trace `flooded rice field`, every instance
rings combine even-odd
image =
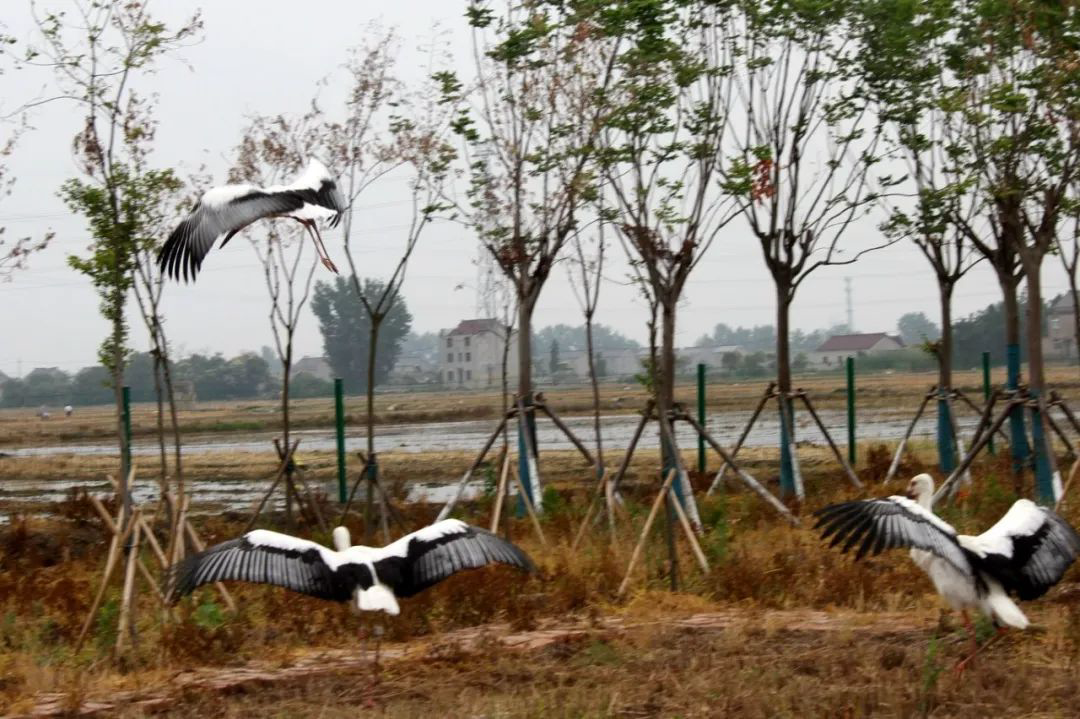
[[[382,425],[377,428],[376,447],[379,452],[410,453],[458,451],[469,453],[478,451],[495,427],[493,422],[486,420],[419,424]],[[61,479],[23,480],[3,477],[3,459],[0,459],[0,523],[22,504],[40,505],[64,500],[77,486],[97,494],[110,491],[108,481],[92,482]],[[238,479],[192,481],[193,503],[201,511],[250,511],[268,488],[265,480]],[[185,452],[189,454],[224,452],[270,453],[272,431],[229,436],[214,435],[185,437]],[[858,441],[899,440],[912,417],[906,412],[882,410],[859,416]],[[116,455],[115,444],[69,444],[55,446],[3,449],[7,454],[17,457]],[[609,453],[621,452],[627,447],[640,419],[637,415],[610,415],[602,418],[605,447]],[[751,415],[747,412],[716,412],[707,416],[707,427],[718,442],[731,449]],[[461,475],[448,472],[444,481],[410,483],[406,501],[447,502]],[[301,439],[300,452],[332,451],[335,447],[333,428],[295,431],[292,436]],[[778,441],[778,423],[774,415],[760,418],[744,443],[748,447],[775,446]],[[540,450],[573,450],[573,445],[553,423],[541,417],[538,424],[538,442]],[[807,412],[796,412],[796,436],[799,441],[823,446],[826,440]],[[840,411],[818,411],[837,444],[846,445],[846,415]],[[592,418],[570,416],[563,421],[588,445],[592,443]],[[136,485],[134,491],[136,503],[157,501],[157,486],[149,480]],[[912,437],[923,438],[935,436],[936,414],[925,412]],[[676,429],[678,442],[685,451],[696,446],[696,437],[690,426],[681,423]],[[351,453],[365,446],[362,429],[353,427],[346,435],[346,449]],[[313,490],[336,496],[335,481],[308,477]],[[638,447],[654,449],[659,446],[656,426],[652,425],[643,433]],[[154,455],[158,450],[153,440],[137,440],[132,451],[137,455]],[[963,433],[969,433],[978,420],[972,415],[959,415],[958,424]],[[484,481],[474,481],[467,487],[465,499],[484,491]]]

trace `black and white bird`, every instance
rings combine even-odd
[[[398,598],[411,597],[460,571],[501,563],[532,572],[533,563],[521,549],[489,532],[454,519],[434,523],[383,547],[351,546],[348,528],[338,526],[333,531],[334,550],[311,541],[267,530],[252,530],[238,539],[226,541],[185,559],[166,578],[165,595],[174,603],[203,584],[226,580],[235,580],[274,585],[321,599],[345,602],[353,599],[360,610],[399,614]]]
[[[322,219],[327,220],[330,227],[336,227],[347,206],[334,178],[322,163],[312,157],[303,172],[290,184],[262,188],[251,184],[232,184],[212,188],[204,193],[192,211],[169,236],[158,256],[158,263],[164,273],[176,279],[193,280],[200,268],[204,258],[218,238],[225,235],[220,246],[224,247],[234,235],[256,220],[267,218],[293,218],[302,224],[315,242],[316,249],[324,265],[333,272],[339,272],[326,251],[315,221]]]
[[[910,548],[911,559],[928,575],[938,592],[952,608],[961,612],[965,624],[975,637],[968,610],[975,608],[991,619],[1000,631],[1005,627],[1026,628],[1030,622],[1010,595],[1026,600],[1039,598],[1059,581],[1080,552],[1080,535],[1059,515],[1026,499],[1017,500],[1005,515],[988,530],[976,536],[962,535],[931,511],[935,483],[929,474],[919,474],[910,481],[905,495],[833,504],[815,512],[823,539],[831,537],[830,547],[843,543],[842,552],[857,547],[856,558],[894,548]]]

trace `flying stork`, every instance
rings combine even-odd
[[[977,536],[962,535],[931,511],[935,483],[929,474],[919,474],[910,481],[905,495],[833,504],[815,512],[823,539],[831,537],[830,547],[842,543],[844,553],[858,545],[856,559],[891,548],[910,548],[911,558],[930,578],[938,592],[954,610],[959,610],[973,641],[973,652],[956,665],[959,673],[980,649],[968,611],[975,608],[992,620],[1000,636],[1008,626],[1024,630],[1030,622],[1009,594],[1024,600],[1038,599],[1059,581],[1080,552],[1080,536],[1061,516],[1024,498],[1016,501],[1002,518],[988,530]]]
[[[315,542],[267,530],[252,530],[240,538],[223,542],[185,559],[166,578],[165,594],[173,603],[202,585],[224,580],[235,580],[274,585],[322,599],[344,602],[354,599],[359,610],[385,612],[392,615],[400,613],[398,598],[412,596],[461,571],[499,562],[531,572],[533,564],[521,549],[489,532],[455,519],[447,519],[430,525],[403,537],[384,547],[351,546],[348,528],[340,526],[333,530],[333,551]]]
[[[212,188],[206,191],[188,216],[172,232],[159,253],[158,264],[164,273],[178,280],[182,274],[185,281],[194,280],[204,258],[218,238],[224,235],[220,247],[224,247],[235,234],[259,219],[285,217],[297,220],[308,232],[324,265],[333,272],[339,272],[326,251],[316,225],[317,220],[326,218],[330,227],[336,227],[347,205],[334,179],[324,165],[312,157],[305,170],[290,184],[263,188],[250,184],[231,184]]]

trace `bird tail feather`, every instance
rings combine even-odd
[[[399,615],[400,609],[397,600],[390,588],[380,583],[375,583],[368,589],[359,591],[357,600],[359,608],[364,611],[384,611],[392,615]]]
[[[987,599],[989,607],[999,622],[1011,627],[1023,630],[1029,625],[1029,620],[1013,600],[1002,591],[991,591]]]

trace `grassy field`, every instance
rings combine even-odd
[[[73,645],[97,586],[106,549],[104,530],[85,497],[76,493],[56,504],[27,498],[0,508],[13,519],[0,527],[0,715],[97,709],[108,716],[345,717],[367,708],[387,717],[413,717],[435,709],[447,717],[886,716],[982,717],[1007,710],[1010,716],[1071,717],[1080,703],[1076,672],[1080,656],[1080,569],[1074,567],[1046,598],[1023,606],[1037,626],[996,646],[960,679],[950,669],[968,648],[954,618],[944,615],[928,581],[900,551],[859,563],[823,546],[807,523],[810,511],[831,501],[896,491],[877,484],[891,460],[888,446],[871,442],[860,446],[859,476],[869,485],[861,495],[848,485],[823,447],[800,449],[808,500],[796,509],[805,525],[792,530],[753,496],[732,485],[700,502],[710,571],[702,575],[684,542],[678,542],[679,591],[667,591],[671,571],[661,529],[655,530],[626,597],[616,592],[656,486],[657,453],[637,452],[628,475],[629,517],[621,519],[615,545],[599,524],[576,552],[569,547],[589,497],[590,470],[574,452],[544,452],[541,463],[548,492],[543,545],[525,520],[511,519],[503,530],[531,554],[540,570],[530,577],[499,567],[460,575],[405,603],[401,617],[358,617],[345,608],[267,587],[233,586],[241,609],[231,614],[212,590],[202,590],[165,615],[147,584],[138,593],[138,645],[121,660],[113,657],[120,586],[116,580],[83,649]],[[989,457],[975,464],[975,490],[941,513],[961,530],[980,531],[997,519],[1018,493],[1030,496],[1030,477],[1015,487],[1003,460]],[[473,457],[465,452],[412,454],[388,452],[380,456],[381,470],[395,499],[404,498],[409,482],[455,479]],[[59,456],[0,459],[2,478],[96,482],[116,468],[114,458]],[[275,469],[269,454],[219,452],[185,456],[187,481],[265,481]],[[107,408],[98,415],[31,423],[4,415],[4,442],[57,442],[66,421],[81,440],[110,430]],[[860,407],[913,407],[933,377],[880,375],[860,385]],[[380,414],[422,412],[425,402],[451,412],[490,412],[491,396],[380,397]],[[201,507],[193,520],[208,543],[240,533],[249,513]],[[761,393],[762,384],[713,385],[709,405],[745,409]],[[754,448],[741,455],[749,471],[776,489],[776,449]],[[272,421],[271,403],[220,405],[205,411],[221,423],[259,414]],[[334,455],[313,451],[300,456],[311,478],[332,487]],[[485,495],[460,507],[457,515],[480,526],[488,524],[492,499]],[[642,395],[608,387],[604,411],[633,411]],[[566,414],[589,410],[587,392],[575,389],[550,398]],[[812,388],[826,407],[844,401],[836,378],[820,378]],[[903,478],[925,469],[932,448],[920,444],[899,470]],[[409,527],[429,523],[439,507],[402,503]],[[274,512],[260,524],[328,542],[329,537],[306,526],[289,530]],[[370,633],[376,625],[384,631],[379,669],[374,669]],[[325,403],[304,402],[302,413],[311,421],[327,417]],[[1062,512],[1080,526],[1080,502],[1073,500]],[[364,536],[359,517],[349,517],[354,536]],[[701,491],[712,477],[694,474],[692,480]],[[336,517],[337,505],[324,497],[326,515]],[[1065,373],[1054,384],[1070,389]]]
[[[1080,655],[1080,571],[1075,567],[1045,599],[1024,605],[1040,628],[1016,635],[989,652],[960,681],[950,669],[967,648],[954,622],[942,618],[930,584],[900,551],[860,563],[822,546],[810,527],[789,528],[751,495],[731,488],[701,503],[710,573],[697,572],[688,548],[679,543],[680,591],[665,592],[670,571],[661,531],[656,531],[627,597],[615,594],[655,485],[642,481],[630,490],[630,519],[622,521],[618,544],[610,546],[601,527],[575,552],[568,548],[585,503],[581,468],[568,457],[559,466],[567,481],[551,495],[544,529],[550,546],[542,546],[525,521],[512,520],[505,531],[536,559],[540,572],[528,577],[500,567],[461,575],[405,603],[400,618],[355,617],[347,608],[265,587],[235,586],[240,612],[230,614],[211,590],[202,590],[166,618],[145,586],[138,603],[138,647],[120,663],[112,659],[118,588],[112,588],[86,647],[76,653],[72,645],[96,586],[105,549],[102,530],[83,500],[54,506],[50,517],[17,521],[0,531],[0,714],[28,712],[37,706],[65,709],[115,700],[109,715],[140,716],[149,708],[169,716],[338,717],[371,707],[386,717],[408,717],[435,710],[446,716],[546,717],[551,716],[891,716],[982,717],[1008,708],[1009,716],[1074,717],[1080,698],[1074,675]],[[1002,464],[986,461],[976,468],[977,489],[943,516],[964,531],[987,527],[1015,496]],[[855,494],[825,460],[804,463],[809,501],[800,513]],[[209,515],[195,518],[200,531],[210,543],[236,536],[245,516]],[[382,669],[375,674],[358,633],[379,624],[385,631]],[[488,523],[490,499],[464,505],[459,516],[476,524]],[[888,453],[868,448],[863,477],[879,476]],[[405,506],[410,524],[429,522],[435,507]],[[1070,521],[1080,525],[1079,502],[1063,509]],[[289,673],[314,662],[321,670]],[[637,470],[649,477],[648,457]],[[903,467],[905,476],[921,468],[914,464]],[[356,537],[363,528],[349,520]]]
[[[0,448],[61,443],[115,437],[115,421],[112,406],[78,408],[70,419],[55,411],[48,421],[36,418],[36,408],[0,410]],[[376,422],[381,423],[412,423],[472,419],[491,419],[497,417],[502,406],[497,392],[464,392],[385,393],[376,397]],[[269,400],[228,402],[200,402],[192,409],[180,411],[180,422],[183,433],[218,433],[225,435],[280,428],[279,405]],[[859,410],[886,408],[914,411],[925,392],[937,380],[934,373],[878,373],[857,377],[857,394]],[[751,410],[767,384],[765,380],[732,382],[713,382],[708,385],[707,406],[714,410]],[[845,403],[845,384],[842,375],[812,374],[796,378],[796,385],[806,389],[822,409],[840,409]],[[630,413],[639,410],[647,397],[640,385],[604,385],[601,394],[601,410],[606,414]],[[292,408],[293,425],[296,429],[333,427],[333,399],[298,400]],[[552,387],[545,391],[551,406],[568,417],[592,412],[591,390],[586,387]],[[133,434],[144,437],[156,433],[156,406],[146,403],[133,406]],[[1048,372],[1048,380],[1068,398],[1080,385],[1075,368],[1053,367]],[[981,395],[981,372],[956,372],[954,384],[977,400]],[[347,424],[354,427],[364,423],[364,397],[348,397],[346,401]],[[679,387],[677,395],[690,406],[695,402],[696,388],[688,383]]]

